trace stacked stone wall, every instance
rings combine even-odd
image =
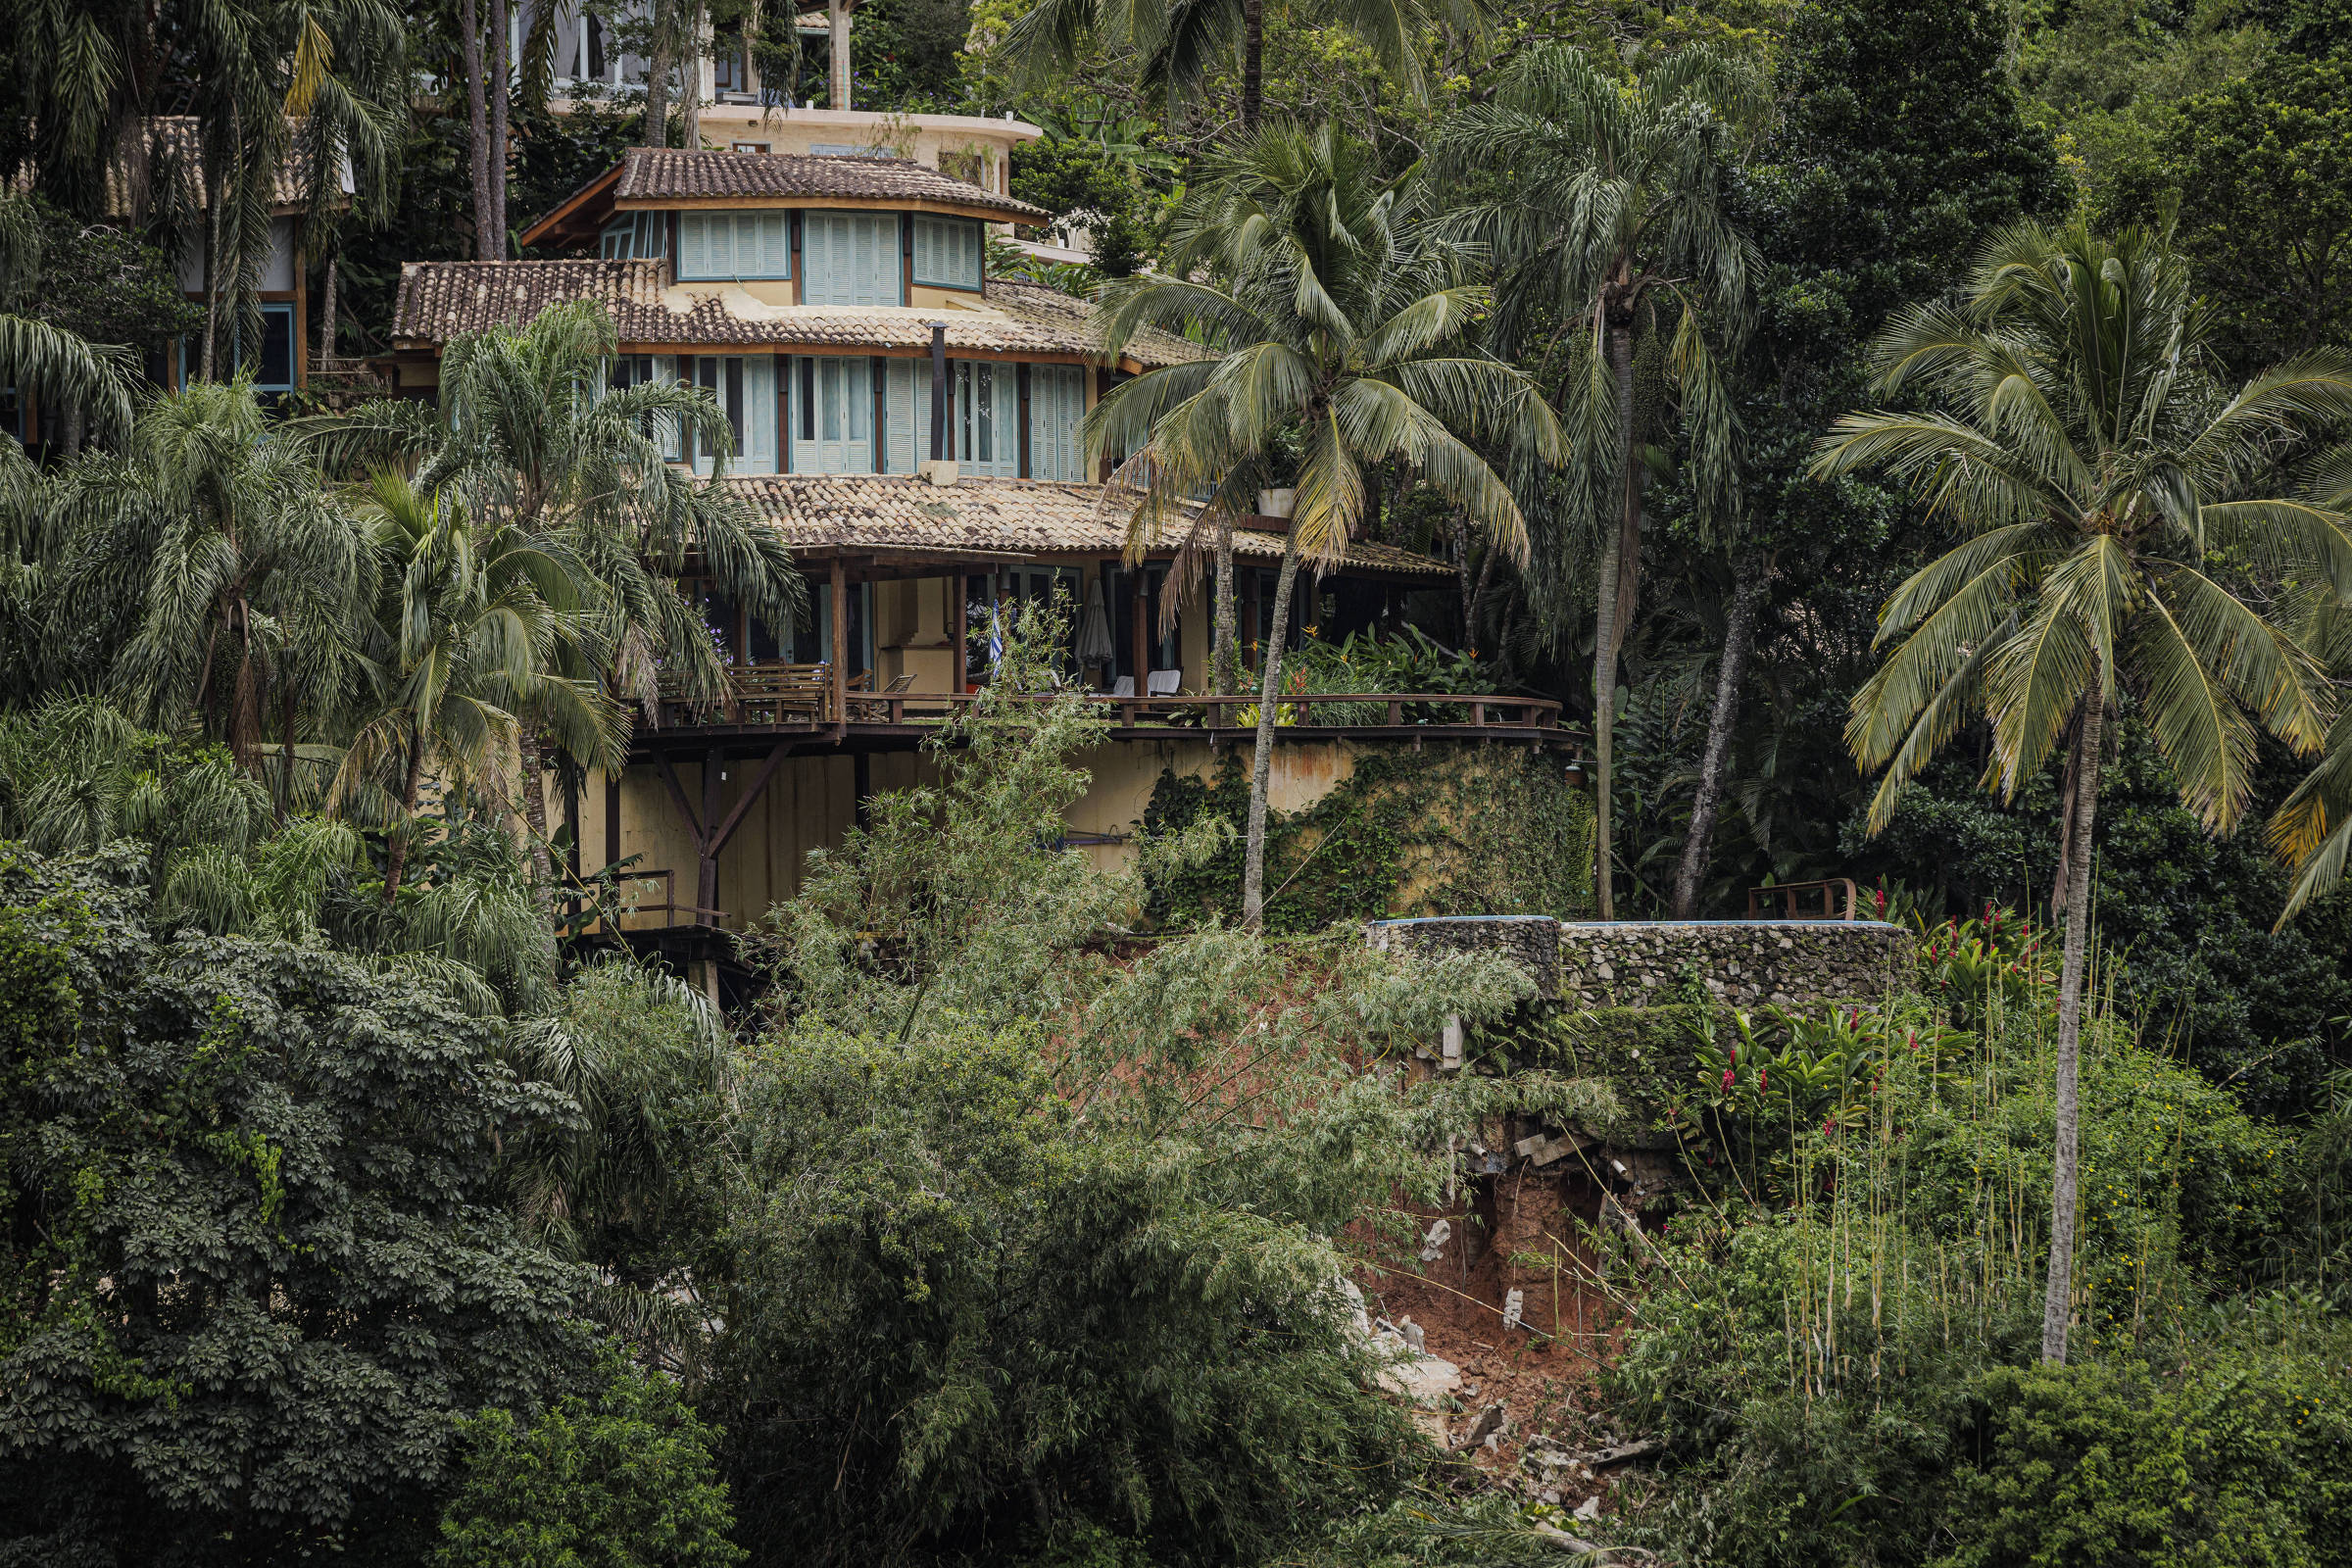
[[[1649,1006],[1691,1001],[1690,980],[1725,1005],[1808,1007],[1834,1002],[1878,1002],[1908,981],[1915,952],[1913,936],[1899,926],[1874,921],[1654,922],[1563,923],[1544,917],[1499,916],[1376,922],[1368,929],[1371,946],[1386,951],[1486,951],[1509,958],[1535,978],[1540,996],[1571,1007]]]

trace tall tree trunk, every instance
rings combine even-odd
[[[2079,1199],[2079,1053],[2090,905],[2093,901],[2091,840],[2098,790],[2103,703],[2095,683],[2081,710],[2074,760],[2076,776],[2056,1045],[2056,1115],[2052,1229],[2044,1310],[2042,1361],[2062,1365],[2067,1358],[2073,1258]]]
[[[1238,643],[1233,576],[1232,520],[1230,514],[1220,514],[1217,524],[1215,551],[1215,605],[1212,616],[1212,641],[1210,666],[1210,695],[1227,695],[1239,691]]]
[[[59,441],[62,456],[70,460],[79,455],[82,447],[85,423],[84,411],[78,401],[68,400],[60,410],[58,421]]]
[[[1464,651],[1475,656],[1478,651],[1477,630],[1481,622],[1483,608],[1489,592],[1497,552],[1491,543],[1482,556],[1481,567],[1468,602],[1464,642]]]
[[[651,50],[648,63],[644,124],[641,131],[641,145],[653,148],[666,147],[666,122],[669,99],[668,79],[674,58],[672,10],[677,0],[654,0]]]
[[[1612,821],[1614,691],[1625,621],[1630,617],[1638,575],[1642,468],[1638,459],[1633,407],[1632,327],[1609,324],[1605,349],[1616,386],[1620,443],[1621,509],[1617,527],[1609,531],[1599,571],[1594,662],[1594,735],[1597,781],[1595,839],[1595,877],[1599,918],[1614,920]]]
[[[835,109],[854,108],[854,85],[852,75],[849,0],[827,0],[829,86],[828,107]]]
[[[1755,619],[1769,583],[1769,571],[1757,564],[1740,575],[1728,620],[1717,684],[1690,824],[1674,886],[1673,912],[1676,919],[1691,919],[1695,914],[1699,884],[1708,866],[1711,838],[1719,808],[1745,664],[1751,650]]]
[[[224,172],[208,180],[206,238],[204,256],[204,284],[206,311],[199,366],[199,379],[210,382],[216,378],[221,264],[220,251],[222,227],[221,210],[225,203],[226,180]]]
[[[461,61],[465,75],[469,129],[468,154],[476,260],[496,260],[501,254],[494,227],[489,177],[489,144],[480,32],[475,0],[460,0]]]
[[[296,733],[298,710],[298,691],[292,680],[281,673],[278,683],[281,714],[281,738],[280,776],[276,816],[281,824],[291,809],[296,762]]]
[[[404,809],[402,819],[394,825],[389,842],[383,904],[388,908],[393,906],[405,868],[420,785],[423,749],[419,724],[414,728],[401,798]]]
[[[547,802],[544,778],[545,760],[539,734],[526,722],[517,741],[522,770],[524,814],[530,837],[530,855],[542,901],[552,909],[554,886],[553,864],[549,850]]]
[[[1280,682],[1291,597],[1298,564],[1297,524],[1295,518],[1286,539],[1286,548],[1278,579],[1267,645],[1262,658],[1261,695],[1250,784],[1243,895],[1243,924],[1253,929],[1262,925],[1265,836],[1265,822]]]
[[[322,310],[320,363],[320,369],[330,369],[337,351],[338,318],[338,257],[330,251],[325,263]]]
[[[693,14],[690,41],[681,72],[682,117],[682,146],[690,150],[700,150],[703,146],[700,122],[703,105],[703,92],[700,78],[708,35],[707,5],[698,3]]]
[[[1260,122],[1262,103],[1263,0],[1244,0],[1244,19],[1245,26],[1241,114],[1242,129],[1252,132]]]
[[[512,48],[509,0],[490,0],[491,45],[489,67],[489,153],[487,164],[494,259],[504,260],[508,252],[507,176],[509,159]]]

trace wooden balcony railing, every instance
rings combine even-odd
[[[1562,706],[1556,701],[1504,694],[1403,693],[1300,693],[1278,703],[1277,724],[1285,730],[1405,731],[1433,726],[1492,730],[1557,729]],[[688,728],[716,725],[757,728],[817,728],[838,722],[829,667],[822,664],[767,664],[737,667],[727,699],[704,705],[663,697],[661,728]],[[1077,694],[1110,710],[1105,714],[1117,727],[1227,731],[1256,727],[1258,703],[1254,696],[1115,696],[1092,691]],[[863,679],[841,700],[848,724],[899,727],[941,723],[953,717],[977,699],[971,694],[872,689]],[[1044,703],[1065,694],[1039,693],[1023,700]]]

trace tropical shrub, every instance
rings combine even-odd
[[[558,1393],[592,1357],[573,1317],[589,1280],[525,1239],[505,1206],[499,1146],[575,1112],[563,1096],[524,1084],[494,1058],[492,1024],[461,1014],[436,989],[324,948],[158,926],[141,857],[124,851],[51,862],[11,847],[0,859],[0,1142],[8,1246],[0,1270],[0,1560],[276,1562],[356,1544],[384,1561],[423,1552],[458,1452],[453,1415]]]

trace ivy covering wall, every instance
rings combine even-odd
[[[1559,756],[1516,747],[1437,745],[1417,753],[1399,745],[1358,750],[1352,774],[1300,812],[1269,811],[1265,917],[1269,930],[1303,933],[1347,921],[1428,914],[1547,914],[1573,919],[1592,913],[1592,808],[1587,793],[1569,782]],[[1239,917],[1249,793],[1248,753],[1237,748],[1206,778],[1163,771],[1144,816],[1146,832],[1172,832],[1213,813],[1234,823],[1237,834],[1214,858],[1160,876],[1152,884],[1149,913],[1163,928]]]

